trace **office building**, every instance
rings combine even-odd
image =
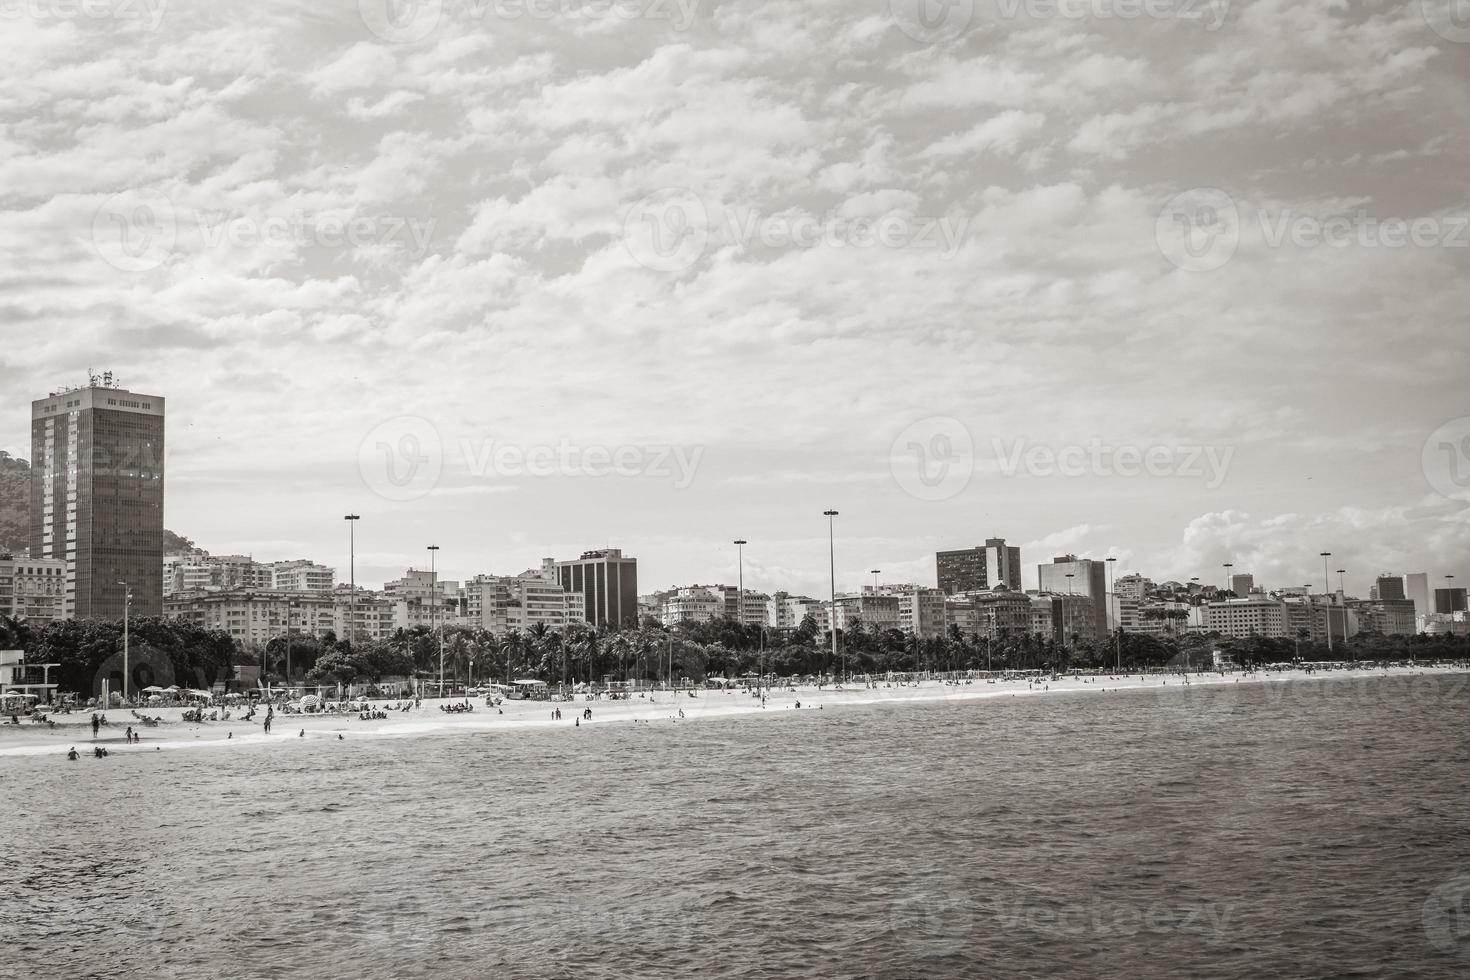
[[[32,467],[30,509],[31,537],[29,553],[33,558],[64,560],[67,564],[67,606],[78,619],[122,619],[126,593],[131,592],[133,616],[159,615],[162,610],[162,572],[164,477],[164,398],[117,388],[109,374],[91,377],[87,386],[60,390],[32,403]]]
[[[1442,615],[1467,611],[1467,588],[1436,588],[1434,592],[1434,613]]]
[[[1370,598],[1374,600],[1405,600],[1406,596],[1404,578],[1385,574],[1379,576],[1370,589]]]
[[[555,570],[555,575],[565,591],[584,596],[584,620],[595,627],[607,623],[619,626],[637,626],[638,619],[637,560],[630,557],[624,557],[620,549],[605,549],[585,552],[576,561],[543,560],[543,568]]]
[[[1254,579],[1252,574],[1247,573],[1243,574],[1233,574],[1230,578],[1230,590],[1238,597],[1243,598],[1249,596],[1254,588]]]
[[[991,538],[982,546],[954,551],[936,552],[937,587],[947,595],[976,592],[1002,584],[1016,591],[1021,591],[1021,557],[1019,548],[1006,546],[1005,539]]]
[[[1422,631],[1432,610],[1427,573],[1422,572],[1405,575],[1406,597],[1415,603],[1416,631]]]
[[[1092,619],[1097,625],[1097,633],[1087,638],[1105,638],[1107,633],[1106,565],[1104,561],[1079,559],[1074,555],[1066,555],[1055,558],[1052,563],[1038,566],[1039,587],[1041,592],[1087,596],[1094,608]]]

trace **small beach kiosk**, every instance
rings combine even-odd
[[[520,679],[513,682],[510,686],[507,696],[515,700],[549,700],[550,696],[549,686],[546,682],[533,679]]]
[[[24,662],[24,652],[19,650],[0,650],[0,709],[7,715],[25,712],[38,701],[52,701],[58,685],[49,681],[49,670],[60,664],[28,664]],[[42,671],[39,679],[33,674],[37,670]]]

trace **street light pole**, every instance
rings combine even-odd
[[[1320,554],[1324,561],[1324,590],[1327,600],[1327,608],[1325,612],[1325,617],[1328,649],[1330,654],[1333,648],[1331,616],[1333,603],[1331,598],[1329,566],[1327,560],[1332,553],[1325,551]]]
[[[749,542],[743,538],[732,541],[737,547],[738,572],[737,601],[737,621],[743,629],[744,624],[744,600],[745,602],[743,583],[743,546]]]
[[[349,521],[349,559],[350,581],[349,606],[348,640],[349,646],[355,642],[356,621],[355,616],[355,522],[360,520],[360,515],[354,514],[344,515],[344,520]]]
[[[437,552],[441,548],[436,544],[432,544],[426,547],[431,556],[431,587],[430,598],[431,634],[435,632],[436,618],[435,587],[437,582],[436,563]],[[440,662],[438,691],[440,699],[444,697],[444,653],[442,632],[439,632],[439,646]]]
[[[1106,558],[1109,580],[1108,590],[1110,598],[1108,610],[1111,616],[1114,606],[1117,602],[1114,581],[1114,570],[1117,559],[1113,557]],[[1119,634],[1121,633],[1120,614],[1112,625],[1115,644],[1115,654],[1117,662],[1117,673],[1121,674],[1121,651]]]
[[[838,650],[836,612],[835,583],[835,541],[834,518],[840,514],[837,510],[827,510],[822,513],[829,518],[829,568],[831,592],[830,626],[832,643],[832,653],[834,660],[834,670],[838,665]]]
[[[1224,587],[1226,591],[1232,591],[1231,574],[1231,569],[1234,567],[1232,562],[1227,562],[1222,564],[1225,570],[1225,578]]]
[[[129,614],[131,598],[131,590],[129,584],[125,581],[119,581],[115,583],[124,587],[124,650],[123,689],[122,693],[124,702],[128,701],[128,683],[130,671],[129,654]]]

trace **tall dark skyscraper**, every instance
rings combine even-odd
[[[936,552],[937,585],[945,594],[980,591],[1004,583],[1009,589],[1022,591],[1020,548],[1006,546],[1005,539],[993,538],[987,540],[984,546],[961,550]]]
[[[596,627],[604,623],[633,626],[638,624],[637,558],[624,557],[619,549],[605,549],[583,553],[577,561],[548,561],[555,569],[556,576],[565,592],[583,594],[586,622]]]
[[[164,479],[164,398],[115,388],[110,375],[92,376],[87,387],[60,390],[32,403],[31,556],[67,560],[67,607],[75,618],[121,619],[124,607],[124,581],[132,589],[132,616],[161,615]]]

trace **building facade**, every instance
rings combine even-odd
[[[936,552],[937,586],[943,593],[950,595],[981,591],[1003,583],[1013,590],[1022,590],[1020,548],[1007,546],[1004,538],[990,538],[984,545],[968,549]]]
[[[1092,634],[1085,638],[1106,638],[1107,631],[1106,562],[1089,559],[1079,559],[1074,555],[1055,557],[1052,563],[1038,566],[1039,591],[1067,595],[1085,596],[1094,608],[1090,618],[1096,625]]]
[[[3,554],[0,558],[0,614],[12,617],[25,617],[33,626],[56,620],[70,618],[66,589],[66,561],[59,559],[34,559]]]
[[[32,468],[30,507],[30,556],[65,561],[67,565],[67,606],[76,618],[122,619],[126,594],[131,594],[131,613],[137,617],[162,613],[165,399],[114,387],[110,374],[90,379],[88,387],[60,390],[32,403]]]
[[[638,620],[637,564],[636,558],[622,556],[621,549],[604,549],[584,553],[575,561],[558,561],[548,558],[543,561],[543,568],[554,569],[558,581],[566,592],[584,596],[584,620],[595,627],[605,623],[618,626],[637,626]]]

